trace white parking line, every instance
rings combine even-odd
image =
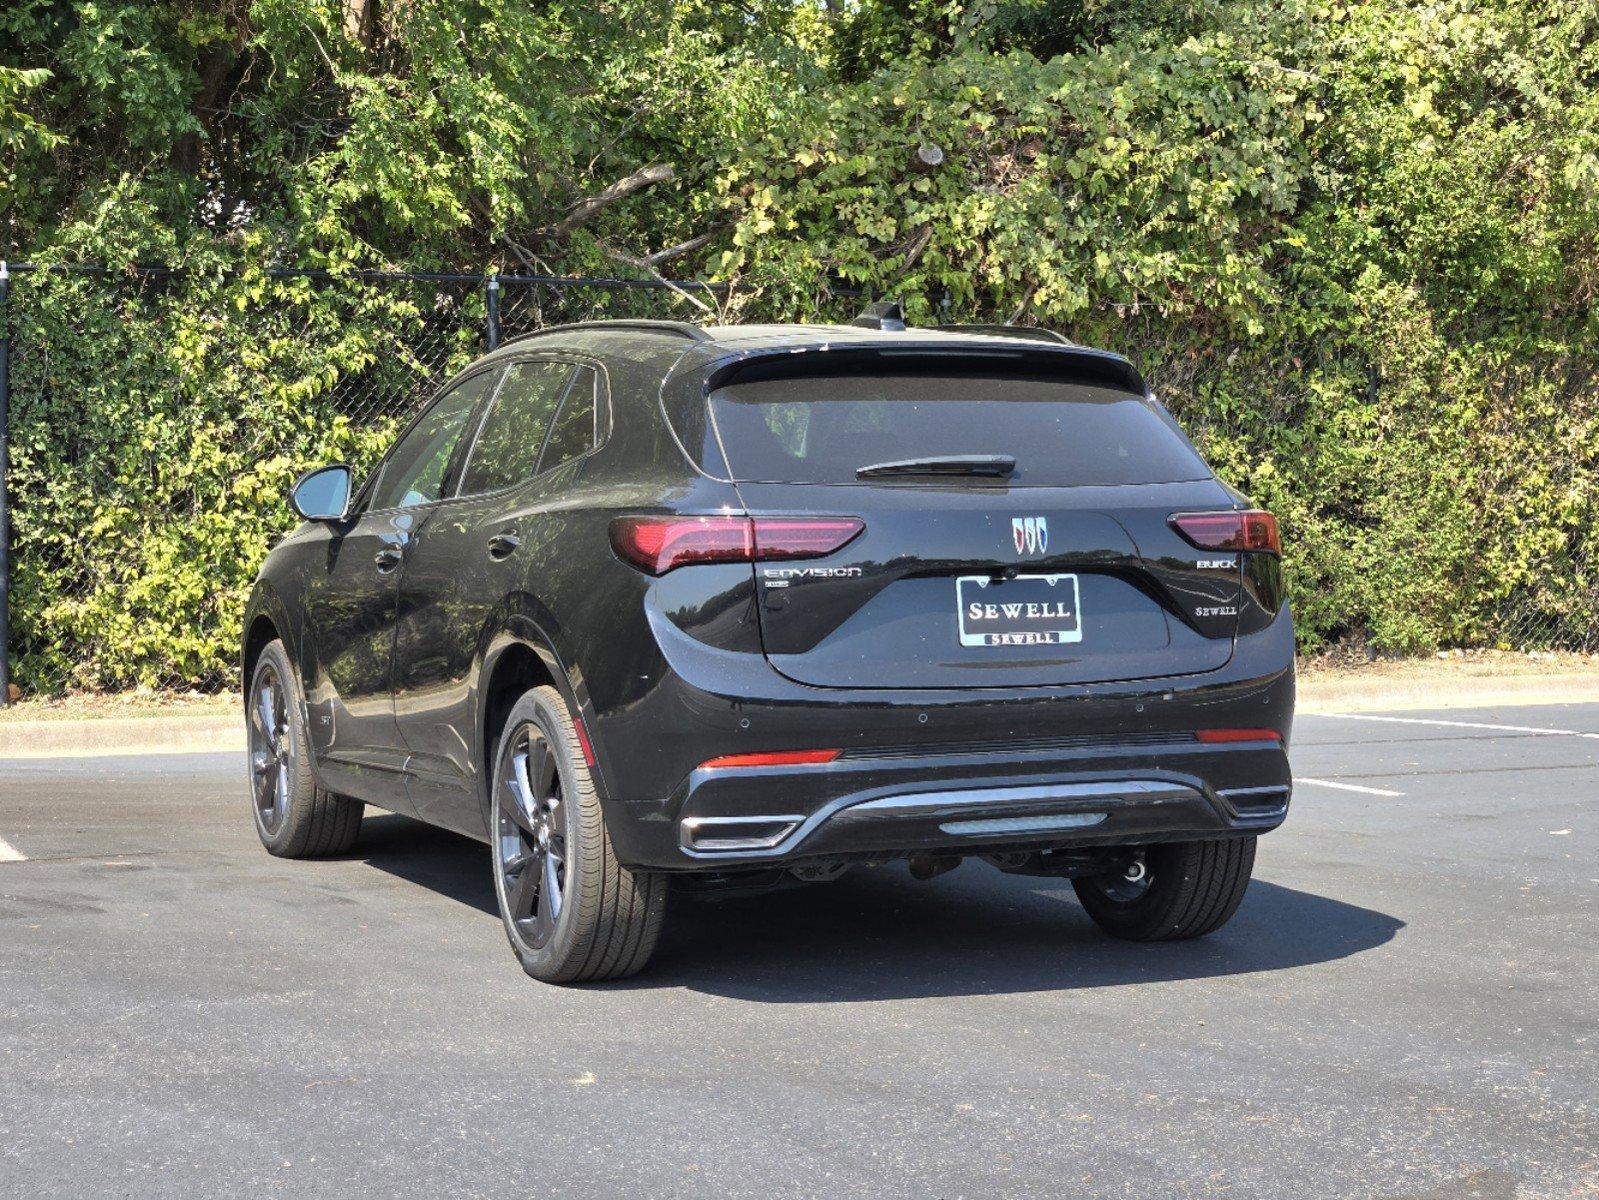
[[[26,861],[26,856],[19,851],[3,838],[0,838],[0,862],[17,862]]]
[[[1568,736],[1599,741],[1599,733],[1553,728],[1524,726],[1492,723],[1456,721],[1442,719],[1412,718],[1343,713],[1312,714],[1333,719],[1358,720],[1488,730],[1510,733],[1521,733],[1548,736]]]
[[[1400,797],[1405,794],[1399,791],[1345,783],[1309,777],[1294,777],[1294,782],[1300,784],[1307,784],[1347,791],[1358,793],[1388,797]]]

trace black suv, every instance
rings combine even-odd
[[[359,491],[343,465],[303,475],[292,498],[305,523],[270,553],[247,606],[243,660],[254,821],[272,854],[325,856],[350,849],[367,801],[487,841],[505,930],[526,971],[549,982],[624,977],[645,965],[658,938],[668,892],[830,880],[853,864],[903,858],[924,879],[977,855],[1007,872],[1070,878],[1090,916],[1112,934],[1141,940],[1196,937],[1229,920],[1251,876],[1256,835],[1282,823],[1288,807],[1294,648],[1273,518],[1218,481],[1127,360],[1040,331],[1001,327],[909,329],[882,309],[850,326],[594,321],[513,339],[451,381],[411,423]]]

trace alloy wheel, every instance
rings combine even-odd
[[[293,765],[293,743],[289,724],[286,691],[276,668],[268,664],[257,675],[249,709],[249,752],[252,792],[257,818],[267,835],[275,834],[287,816]]]
[[[502,757],[500,775],[496,782],[496,858],[507,918],[519,937],[531,948],[543,947],[553,935],[564,901],[567,856],[562,807],[562,785],[555,752],[542,732],[530,723],[513,733],[509,753]]]

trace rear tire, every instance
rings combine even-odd
[[[1113,936],[1134,941],[1183,940],[1203,936],[1221,927],[1235,914],[1251,878],[1257,839],[1247,838],[1163,844],[1148,847],[1143,861],[1148,880],[1140,886],[1118,875],[1073,879],[1073,885],[1081,904],[1099,927]]]
[[[263,650],[253,670],[245,696],[248,749],[247,766],[256,829],[264,847],[273,855],[290,858],[319,857],[347,853],[357,837],[364,810],[362,802],[331,793],[317,784],[310,764],[310,745],[296,676],[282,641],[274,640]]]
[[[556,689],[545,686],[528,691],[512,709],[496,746],[489,817],[495,890],[507,937],[526,973],[541,981],[561,984],[618,979],[635,974],[645,966],[657,945],[664,918],[668,880],[663,874],[632,871],[617,861],[594,785],[565,702]]]

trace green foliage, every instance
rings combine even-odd
[[[1282,515],[1301,640],[1310,645],[1353,634],[1393,650],[1502,642],[1532,634],[1560,644],[1592,644],[1599,626],[1594,494],[1599,483],[1599,387],[1595,322],[1599,17],[1594,4],[1469,3],[1373,5],[1069,6],[1022,2],[863,6],[845,82],[785,104],[763,137],[723,168],[718,186],[742,217],[718,270],[758,285],[767,308],[785,314],[845,310],[826,290],[831,278],[904,297],[917,318],[1034,320],[1134,356],[1227,478]],[[1069,51],[1042,58],[1026,37],[1058,39],[1063,24],[1040,19],[1063,8],[1091,27]],[[915,170],[915,150],[934,143],[946,154],[936,172]]]
[[[842,317],[858,305],[842,288],[902,297],[915,318],[1041,322],[1138,360],[1225,477],[1280,513],[1302,642],[1357,636],[1394,650],[1521,640],[1520,620],[1546,641],[1591,645],[1599,622],[1599,385],[1595,303],[1599,275],[1599,3],[1472,0],[1346,5],[1316,0],[906,0],[531,4],[489,0],[15,0],[0,13],[0,258],[183,265],[182,277],[109,289],[97,279],[32,276],[17,286],[13,493],[23,680],[93,687],[227,678],[240,599],[272,532],[287,524],[283,485],[316,460],[370,457],[391,423],[338,418],[352,380],[400,394],[427,298],[349,283],[328,288],[266,275],[267,265],[672,273],[732,281],[737,318]],[[574,206],[648,164],[675,169],[572,222]],[[450,362],[473,353],[473,312],[462,310]]]
[[[19,358],[16,373],[12,463],[18,499],[14,603],[19,618],[20,676],[88,690],[180,682],[219,687],[233,670],[243,601],[262,557],[277,533],[293,523],[284,501],[290,482],[310,464],[342,460],[363,469],[392,437],[396,419],[380,408],[358,424],[343,413],[334,387],[355,377],[381,396],[387,371],[403,398],[420,371],[406,359],[422,313],[405,297],[368,288],[309,288],[305,282],[209,273],[198,279],[109,288],[102,279],[73,275],[28,277],[26,302],[15,306],[18,342],[51,350]],[[477,351],[473,320],[454,345],[451,365],[460,366]]]

